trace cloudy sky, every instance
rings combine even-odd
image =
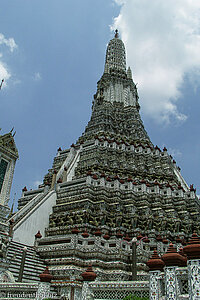
[[[25,0],[11,1],[1,1],[0,12],[0,80],[5,80],[0,91],[0,120],[1,134],[6,133],[14,126],[17,133],[15,137],[20,157],[17,163],[16,167],[11,195],[11,202],[16,192],[16,201],[21,195],[21,189],[26,185],[28,189],[33,189],[42,181],[43,177],[51,166],[58,147],[67,148],[81,135],[90,117],[92,97],[96,90],[96,84],[103,72],[106,46],[108,42],[113,36],[113,29],[118,29],[127,49],[127,64],[131,67],[135,83],[137,83],[140,100],[142,118],[146,129],[153,143],[161,148],[165,146],[174,157],[181,169],[184,177],[188,184],[194,183],[199,195],[200,147],[200,124],[199,120],[200,112],[200,0],[194,0],[94,0],[58,0],[29,1]]]

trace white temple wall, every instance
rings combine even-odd
[[[14,230],[13,235],[13,240],[27,245],[33,245],[35,240],[35,235],[39,229],[43,237],[44,237],[45,228],[48,227],[49,223],[49,216],[52,212],[52,208],[56,203],[56,192],[54,191],[50,191],[45,197],[41,199],[41,201],[26,214],[19,223],[16,224],[13,229]]]

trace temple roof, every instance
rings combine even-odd
[[[10,131],[10,132],[3,135],[0,135],[0,148],[5,151],[7,152],[7,151],[11,153],[13,154],[11,155],[15,154],[14,155],[17,160],[18,156],[18,152],[14,139],[14,134],[13,136],[12,131]]]

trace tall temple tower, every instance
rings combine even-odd
[[[0,135],[0,221],[0,236],[2,231],[2,233],[4,233],[8,230],[6,222],[6,216],[9,211],[8,203],[10,199],[10,190],[11,188],[14,171],[16,161],[18,157],[18,153],[13,136],[12,131],[8,133],[3,135]]]
[[[39,229],[44,237],[36,239],[37,251],[49,267],[54,277],[55,282],[78,279],[87,266],[92,264],[98,280],[129,280],[131,276],[132,252],[132,238],[136,236],[138,240],[137,253],[137,267],[139,276],[143,276],[147,270],[145,264],[155,247],[163,254],[171,241],[181,245],[190,235],[194,229],[199,233],[199,211],[200,205],[193,186],[188,187],[173,159],[168,153],[166,147],[162,150],[158,147],[153,145],[144,128],[139,112],[139,106],[137,89],[132,77],[131,69],[126,67],[126,56],[124,44],[116,32],[114,37],[107,46],[104,72],[97,84],[97,89],[92,106],[92,116],[82,136],[68,149],[63,150],[59,148],[52,167],[44,178],[44,182],[36,191],[28,191],[24,189],[19,204],[19,211],[14,217],[13,238],[21,242],[33,244],[35,232]]]

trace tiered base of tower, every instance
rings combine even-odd
[[[88,265],[92,264],[99,280],[132,280],[132,238],[137,236],[137,270],[141,278],[145,278],[147,270],[145,263],[149,258],[154,248],[157,248],[159,253],[164,254],[171,240],[180,247],[194,230],[199,231],[198,218],[198,201],[193,188],[185,190],[177,179],[171,184],[162,177],[157,180],[148,177],[140,179],[142,173],[138,173],[135,177],[120,175],[120,167],[114,176],[110,171],[109,175],[97,171],[88,171],[86,176],[62,183],[57,183],[57,201],[50,219],[49,226],[46,230],[45,235],[39,242],[38,250],[41,256],[49,266],[56,281],[68,280],[72,278],[81,279],[80,275]],[[124,142],[118,143],[107,138],[96,138],[92,141],[73,146],[74,151],[80,151],[79,155],[84,156],[84,152],[100,151],[102,160],[104,151],[107,157],[109,152],[114,156],[120,154],[126,156],[133,157],[141,167],[150,160],[152,165],[157,164],[157,169],[165,171],[167,179],[174,178],[174,171],[182,178],[177,168],[165,148],[163,152],[156,148],[140,145],[132,145]],[[130,162],[129,169],[130,175],[133,168]],[[58,157],[61,163],[62,150]],[[55,158],[54,165],[55,167],[57,158]]]

